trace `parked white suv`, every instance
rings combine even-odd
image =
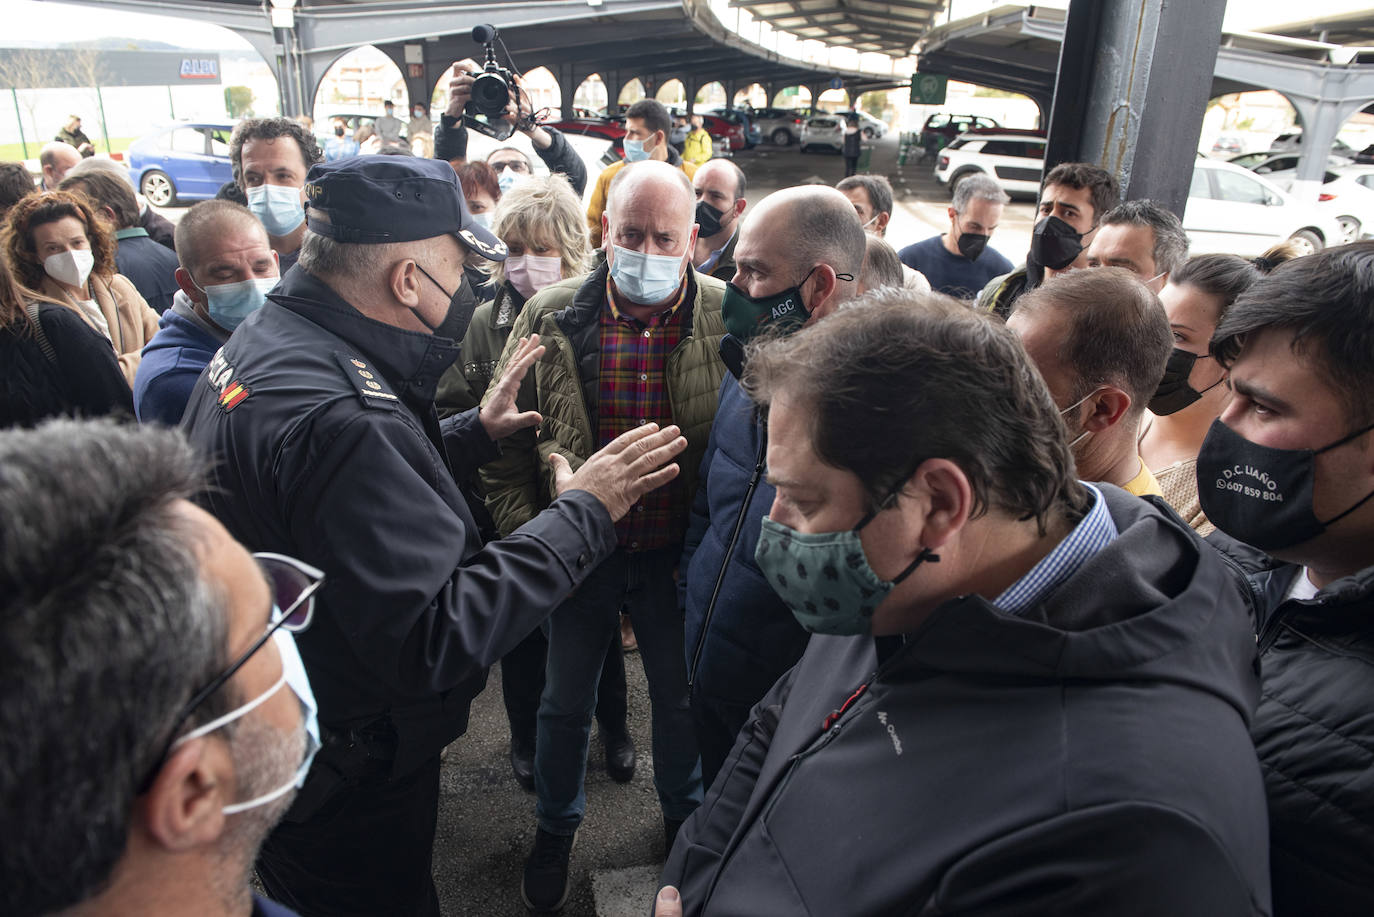
[[[1005,129],[984,129],[962,133],[938,153],[934,176],[953,193],[960,181],[974,174],[986,174],[993,178],[1010,194],[1024,194],[1035,195],[1039,192],[1046,138],[1042,132]]]

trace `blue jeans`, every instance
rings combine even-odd
[[[673,571],[680,555],[680,546],[633,553],[618,550],[600,565],[550,617],[546,682],[539,709],[535,759],[536,813],[540,829],[565,836],[576,832],[585,812],[584,782],[591,721],[603,662],[623,604],[630,615],[649,686],[652,714],[652,744],[655,784],[665,818],[686,819],[702,799],[700,765],[686,687],[683,617],[678,605]]]

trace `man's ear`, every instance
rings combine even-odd
[[[876,227],[876,235],[883,236],[891,218],[891,213],[885,212],[881,212],[876,215],[875,225]]]
[[[1121,389],[1105,384],[1084,403],[1089,410],[1081,429],[1094,433],[1100,433],[1112,427],[1122,420],[1131,407],[1131,397]]]
[[[920,465],[908,480],[902,491],[903,495],[915,498],[922,512],[921,537],[922,546],[937,551],[961,530],[973,511],[974,499],[970,482],[961,468],[949,459],[928,459]]]
[[[747,206],[747,200],[744,198],[740,198],[734,202],[733,208],[736,218],[742,215]]]
[[[423,278],[418,269],[417,263],[411,259],[404,259],[395,263],[387,273],[387,281],[389,289],[395,299],[407,308],[413,310],[420,305],[420,285]]]
[[[958,214],[953,206],[947,206],[947,213],[951,222],[951,225],[953,225],[957,219]]]
[[[206,295],[196,286],[188,271],[179,266],[174,273],[174,277],[180,289],[194,302],[203,306],[206,305]]]
[[[199,737],[178,746],[167,757],[149,790],[135,801],[135,820],[155,844],[170,852],[181,853],[213,845],[223,833],[225,820],[222,808],[234,802],[237,789],[232,761],[227,744],[208,737]]]

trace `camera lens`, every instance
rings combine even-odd
[[[506,82],[501,76],[490,73],[483,73],[474,80],[471,92],[472,101],[479,111],[491,117],[498,117],[510,100],[510,91]]]

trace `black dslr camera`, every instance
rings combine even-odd
[[[513,72],[498,65],[494,49],[498,34],[496,28],[490,25],[477,25],[471,32],[473,40],[484,45],[485,60],[482,72],[474,78],[471,97],[464,110],[464,122],[467,126],[495,139],[506,140],[516,128],[502,117],[507,105],[513,105],[518,112],[520,90]]]

